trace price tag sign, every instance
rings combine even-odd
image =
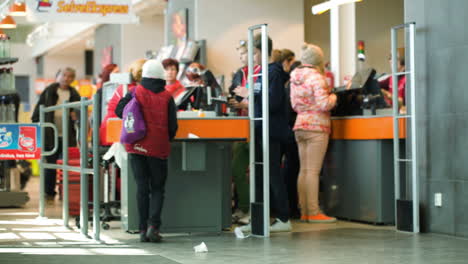
[[[0,124],[0,160],[15,160],[36,159],[40,158],[41,149],[40,134],[40,129],[39,125],[35,124]]]

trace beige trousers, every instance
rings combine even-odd
[[[319,200],[318,201],[319,187],[319,174],[321,170],[329,139],[329,135],[327,133],[312,131],[299,130],[294,132],[298,146],[300,162],[300,171],[298,179],[298,190],[299,202],[301,209],[301,214],[304,216],[311,216],[320,213]]]

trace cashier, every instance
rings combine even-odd
[[[389,77],[379,82],[383,94],[386,101],[388,105],[393,105],[393,79],[391,75]],[[398,101],[400,107],[405,105],[405,98],[406,76],[401,74],[398,78]],[[398,49],[397,68],[397,72],[405,72],[405,53],[404,49]],[[390,66],[392,61],[391,54],[388,59],[390,64]]]
[[[169,58],[162,61],[166,83],[165,89],[175,98],[176,97],[185,90],[185,87],[177,80],[177,76],[179,72],[179,64],[177,60],[170,58]]]

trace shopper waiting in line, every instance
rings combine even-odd
[[[135,87],[134,95],[128,93],[125,97],[121,99],[116,109],[116,115],[122,118],[123,110],[126,104],[135,96],[140,105],[146,127],[146,132],[145,137],[132,144],[126,144],[126,149],[129,154],[128,158],[137,184],[137,194],[136,194],[139,216],[140,242],[160,242],[162,238],[159,232],[161,224],[161,216],[164,200],[165,185],[168,171],[168,159],[170,152],[170,142],[176,134],[177,128],[176,105],[170,93],[165,90],[166,83],[164,79],[164,69],[162,63],[156,60],[149,60],[143,65],[142,78],[141,83]]]
[[[249,144],[245,142],[236,142],[233,146],[232,173],[233,181],[235,185],[235,190],[237,194],[237,209],[233,216],[234,220],[242,224],[248,224],[250,220],[249,210],[250,206],[249,181],[248,175],[249,159]],[[240,96],[234,91],[243,87],[247,90],[248,82],[248,78],[247,43],[243,39],[237,49],[242,67],[235,73],[229,90],[231,97],[229,101],[229,106],[237,111],[237,116],[248,116],[248,100],[246,96]],[[254,74],[260,73],[261,67],[257,56],[254,61]],[[258,77],[254,77],[255,82]]]
[[[297,113],[294,129],[299,151],[300,163],[300,172],[298,182],[299,201],[301,212],[301,219],[310,222],[335,222],[335,218],[327,216],[321,212],[318,199],[319,193],[319,175],[328,144],[330,129],[330,111],[336,104],[336,96],[330,92],[325,76],[323,51],[317,46],[309,44],[305,44],[302,49],[302,54],[301,59],[302,65],[294,70],[291,74],[291,103],[293,108]]]
[[[280,58],[278,62],[280,62],[284,71],[289,74],[291,72],[291,68],[292,66],[295,62],[295,53],[292,51],[288,49],[282,49]],[[288,80],[289,82],[289,79]]]
[[[103,84],[109,81],[110,79],[110,75],[119,71],[119,68],[117,64],[108,64],[103,68],[101,73],[99,76],[99,80],[97,84],[97,89],[99,90],[102,88]]]
[[[100,75],[99,76],[99,80],[96,86],[97,90],[96,94],[100,94],[100,100],[98,103],[99,109],[101,113],[102,111],[101,107],[102,109],[103,92],[102,88],[104,84],[105,83],[109,82],[110,78],[110,75],[119,71],[119,68],[117,64],[107,64],[103,69]],[[100,145],[105,146],[109,146],[112,144],[106,141],[105,135],[107,126],[105,122],[102,122],[101,118],[100,117],[98,121],[100,124]],[[101,114],[98,116],[101,117]]]
[[[276,63],[281,62],[282,55],[282,51],[278,49],[274,49],[272,52],[272,54],[270,56],[270,62],[272,63]]]
[[[280,172],[282,153],[281,149],[287,140],[287,126],[285,85],[288,79],[288,74],[284,72],[281,63],[277,62],[275,63],[270,63],[268,69],[269,87],[262,87],[262,77],[260,76],[255,83],[254,92],[254,109],[255,117],[258,118],[268,114],[269,116],[269,147],[270,159],[269,166],[270,174],[269,176],[270,180],[271,206],[276,215],[276,219],[272,224],[270,228],[271,232],[286,232],[291,230],[291,224],[289,220],[289,207],[287,190],[285,180]],[[262,121],[255,121],[255,152],[256,162],[263,162],[262,130]],[[259,202],[263,202],[263,171],[261,165],[256,165],[255,176],[256,194],[255,201]],[[269,93],[269,113],[262,113],[262,89],[268,89]],[[261,35],[254,36],[254,52],[255,56],[261,57],[262,47]],[[273,44],[271,39],[268,37],[268,56],[271,57]],[[241,231],[251,231],[251,224],[241,227]]]
[[[32,118],[32,122],[39,122],[39,108],[41,104],[47,107],[63,104],[67,101],[72,102],[80,100],[80,96],[76,89],[71,86],[76,76],[75,70],[68,67],[59,71],[57,78],[57,82],[51,84],[42,92],[33,112]],[[58,148],[56,153],[46,158],[47,163],[55,164],[61,155],[62,149],[62,137],[63,133],[62,128],[62,119],[63,111],[61,110],[45,113],[45,122],[54,123],[58,129],[59,143]],[[56,193],[56,169],[45,169],[45,190],[47,203],[51,205],[54,201]],[[77,145],[76,138],[76,131],[73,124],[77,119],[76,111],[71,109],[69,119],[70,117],[68,136],[69,141],[68,143],[71,148]],[[44,148],[48,151],[52,150],[54,146],[54,138],[52,129],[46,127],[45,132],[45,142],[43,142]]]
[[[237,47],[237,51],[238,53],[241,66],[233,75],[231,85],[229,89],[230,94],[233,95],[233,90],[239,86],[241,86],[245,79],[245,84],[246,82],[246,72],[243,71],[244,67],[246,69],[248,65],[248,56],[247,43],[245,40],[241,40],[238,46]]]
[[[291,67],[294,62],[295,56],[294,52],[288,49],[284,49],[280,50],[273,50],[273,54],[271,59],[270,58],[271,63],[276,63],[280,65],[283,70],[285,74],[289,75],[290,71],[291,71]],[[230,88],[230,92],[235,95],[240,97],[247,98],[248,94],[248,90],[246,89],[248,85],[247,80],[248,68],[247,66],[239,70],[242,74],[243,78],[241,84],[234,87],[234,81],[238,81],[236,77],[237,77],[237,73],[233,80],[233,84]],[[261,70],[261,64],[259,56],[254,56],[254,64],[255,62],[254,71],[254,75],[260,74]],[[244,103],[249,101],[245,101],[241,103],[235,108],[246,108],[249,106]],[[258,81],[257,80],[257,76],[254,76],[254,82]],[[287,81],[289,81],[289,76],[288,76]]]
[[[231,97],[228,103],[229,103],[230,107],[236,110],[238,116],[248,116],[248,99],[247,101],[248,93],[248,56],[247,45],[246,41],[242,40],[238,48],[239,55],[242,66],[235,74],[233,77],[232,83],[229,90]],[[261,69],[260,62],[258,56],[254,58],[254,75],[260,74]],[[254,78],[254,83],[258,78],[256,75]]]
[[[297,184],[300,166],[298,149],[296,140],[294,134],[293,130],[296,119],[297,114],[292,108],[290,101],[290,88],[291,84],[289,80],[285,86],[287,99],[286,101],[287,105],[288,127],[288,139],[286,145],[284,149],[284,165],[282,169],[283,176],[286,180],[288,188],[288,197],[290,209],[290,217],[294,219],[300,218],[300,212],[299,208]],[[291,72],[302,64],[300,61],[294,61],[290,67],[290,72]]]
[[[166,87],[165,88],[174,98],[184,91],[185,87],[177,80],[177,76],[179,71],[179,64],[177,60],[170,58],[163,60],[162,62],[165,72]]]
[[[114,93],[112,97],[109,101],[107,107],[107,111],[106,115],[102,121],[100,127],[100,141],[101,145],[110,145],[111,143],[106,141],[107,125],[107,121],[111,118],[117,118],[116,113],[115,115],[115,110],[121,98],[123,98],[123,86],[119,86]],[[141,82],[142,68],[146,60],[144,59],[140,59],[133,62],[129,67],[129,71],[132,79],[132,83],[128,87],[128,91],[132,91],[135,86]]]
[[[289,75],[292,70],[292,66],[295,62],[295,53],[288,49],[281,49],[278,61],[282,67],[285,75],[287,75],[287,81],[284,88],[286,97],[285,101],[287,106],[286,108],[288,120],[288,132],[287,141],[282,149],[284,156],[283,160],[284,162],[281,171],[282,178],[285,179],[287,185],[289,206],[290,210],[290,217],[297,218],[299,214],[298,209],[297,186],[297,181],[299,170],[299,162],[297,146],[292,129],[293,128],[290,124],[291,112],[295,113],[292,109],[289,101],[290,89]]]

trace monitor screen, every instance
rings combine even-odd
[[[374,108],[384,108],[388,107],[381,92],[379,82],[375,79],[376,71],[372,68],[366,68],[359,71],[354,75],[350,84],[336,89],[334,91],[337,96],[337,106],[332,111],[332,116],[342,116],[363,115],[363,109]]]

